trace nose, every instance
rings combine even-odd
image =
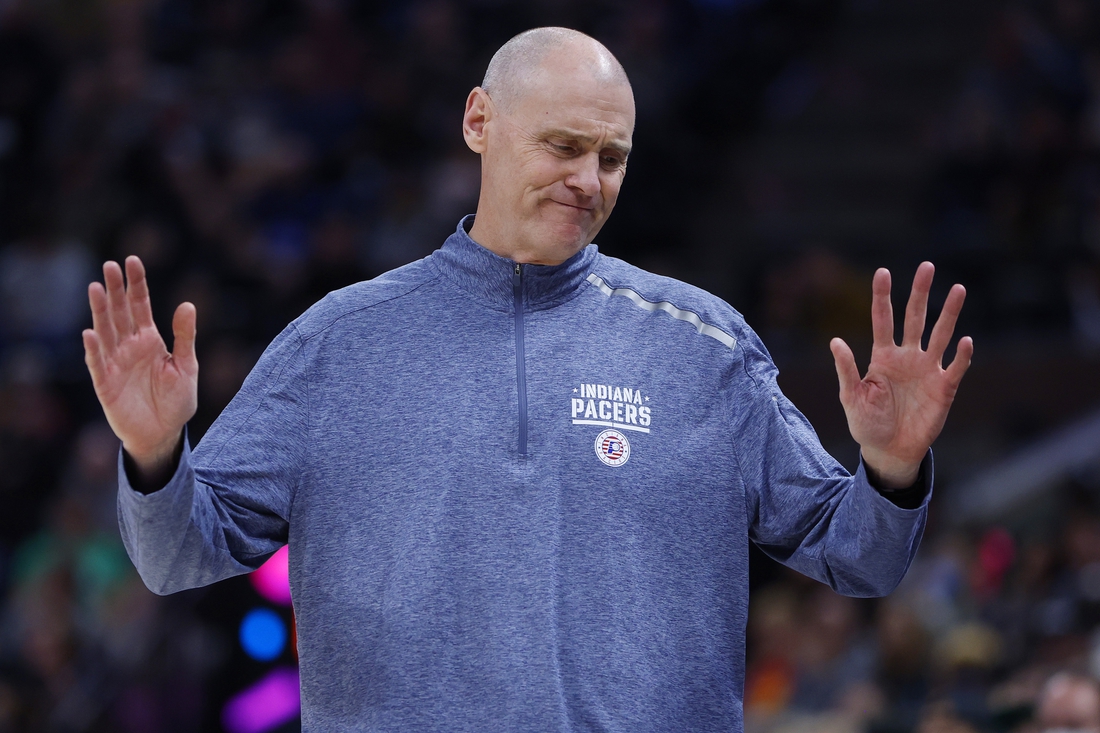
[[[587,197],[594,197],[600,192],[601,184],[599,173],[600,162],[598,153],[592,152],[575,158],[575,167],[565,179],[565,184],[578,193]]]

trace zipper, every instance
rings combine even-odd
[[[527,456],[527,400],[525,367],[524,324],[522,304],[522,264],[516,263],[514,267],[513,282],[517,384],[518,396],[519,422],[518,447],[520,456]]]

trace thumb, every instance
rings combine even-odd
[[[197,314],[195,306],[189,302],[184,302],[178,306],[174,314],[172,324],[174,337],[173,350],[173,359],[183,368],[188,371],[197,371],[197,362],[195,352],[195,348]]]
[[[833,354],[840,387],[840,392],[842,400],[855,389],[861,380],[852,350],[843,339],[835,338],[830,341],[830,349]]]

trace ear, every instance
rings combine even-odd
[[[487,145],[487,135],[486,124],[494,117],[495,110],[487,92],[480,87],[475,87],[469,94],[463,119],[463,133],[466,143],[471,150],[479,154],[484,153]]]

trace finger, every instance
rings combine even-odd
[[[968,336],[960,339],[956,351],[955,357],[946,370],[946,375],[950,384],[956,390],[961,383],[962,379],[971,363],[974,351],[973,340]]]
[[[173,351],[173,358],[182,369],[191,370],[198,367],[194,347],[196,336],[196,328],[197,316],[195,306],[188,301],[179,305],[174,314],[172,323],[174,336]]]
[[[879,268],[875,273],[873,280],[872,323],[874,343],[875,347],[883,347],[889,345],[894,345],[894,333],[892,305],[890,300],[891,284],[890,272],[884,268]]]
[[[93,328],[98,337],[102,350],[108,353],[112,353],[117,344],[117,335],[110,317],[107,296],[103,285],[97,282],[92,282],[88,289],[89,303],[91,308],[93,321]]]
[[[93,383],[97,390],[104,378],[106,371],[106,364],[99,335],[92,329],[85,329],[82,333],[82,338],[85,351],[85,361],[92,379]]]
[[[935,267],[929,262],[922,262],[918,267],[914,277],[911,291],[906,309],[902,345],[912,347],[920,348],[926,323],[927,305]]]
[[[153,327],[154,324],[145,269],[140,259],[135,256],[128,256],[125,261],[127,285],[126,294],[131,321],[135,329]]]
[[[839,338],[833,338],[830,343],[830,349],[833,355],[840,387],[840,394],[842,401],[846,400],[847,396],[856,389],[861,380],[860,374],[856,365],[853,353],[845,341]]]
[[[103,270],[106,288],[109,316],[115,330],[117,339],[121,340],[133,332],[129,309],[127,304],[122,270],[116,262],[109,261],[104,263]]]
[[[966,294],[965,288],[959,284],[954,284],[949,292],[939,316],[930,336],[928,346],[928,353],[940,361],[950,342],[953,332],[962,309]]]

